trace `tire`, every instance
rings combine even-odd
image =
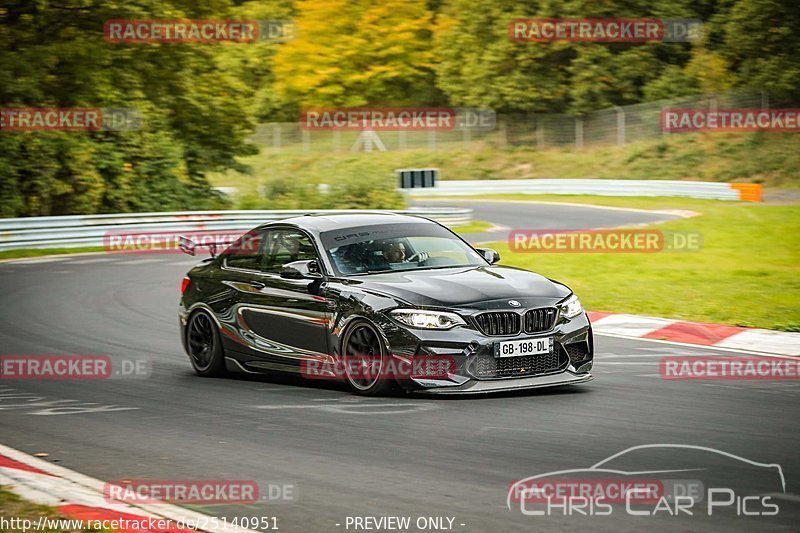
[[[345,371],[345,380],[352,391],[359,395],[370,396],[380,396],[389,393],[394,387],[395,383],[393,378],[384,374],[389,358],[379,327],[364,319],[359,319],[350,324],[342,338],[341,350]],[[352,371],[352,361],[367,361],[373,367],[364,375]],[[380,365],[379,370],[373,365]],[[348,357],[356,357],[348,360]]]
[[[226,375],[224,356],[224,352],[219,331],[214,320],[209,313],[203,310],[199,310],[190,316],[186,329],[186,341],[187,349],[193,369],[201,377],[221,377]]]

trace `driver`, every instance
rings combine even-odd
[[[393,242],[391,241],[384,244],[382,252],[383,257],[390,263],[399,263],[404,261],[406,256],[405,244],[401,242]]]
[[[425,252],[418,252],[406,259],[406,249],[404,243],[396,241],[389,241],[383,245],[382,252],[383,257],[390,263],[416,262],[419,263],[423,262],[428,259],[428,254]]]

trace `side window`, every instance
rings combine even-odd
[[[260,270],[262,266],[264,257],[264,250],[268,240],[267,232],[254,230],[247,233],[228,247],[224,254],[224,259],[225,265],[232,268],[236,268],[252,270]]]
[[[292,230],[278,230],[270,232],[269,239],[270,243],[267,249],[266,259],[263,270],[267,272],[276,273],[280,273],[282,266],[287,263],[295,261],[306,260],[317,260],[317,255],[314,247],[308,236],[300,232]]]

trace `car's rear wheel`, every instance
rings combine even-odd
[[[387,353],[378,328],[366,320],[357,320],[347,329],[342,341],[342,356],[344,363],[344,371],[346,380],[351,389],[358,394],[373,396],[384,394],[391,390],[394,383],[387,370],[389,358]]]
[[[201,310],[194,313],[190,318],[187,325],[187,347],[193,368],[198,375],[206,377],[217,377],[225,374],[224,353],[218,329],[213,319],[206,311]]]

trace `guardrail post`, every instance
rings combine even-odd
[[[507,130],[507,126],[506,121],[504,117],[500,118],[498,116],[497,124],[498,128],[499,140],[500,146],[505,147],[508,143]]]
[[[537,149],[541,150],[544,149],[544,134],[545,134],[543,121],[540,116],[537,115],[535,121],[536,119],[536,129]]]
[[[623,109],[618,106],[614,106],[617,116],[617,145],[623,145],[626,143],[625,126],[626,128],[625,114]]]
[[[272,142],[274,148],[281,148],[281,133],[280,124],[274,124],[272,129],[273,133],[272,138],[273,144]]]
[[[583,121],[582,117],[577,117],[575,120],[575,137],[576,149],[581,150],[583,147]]]

